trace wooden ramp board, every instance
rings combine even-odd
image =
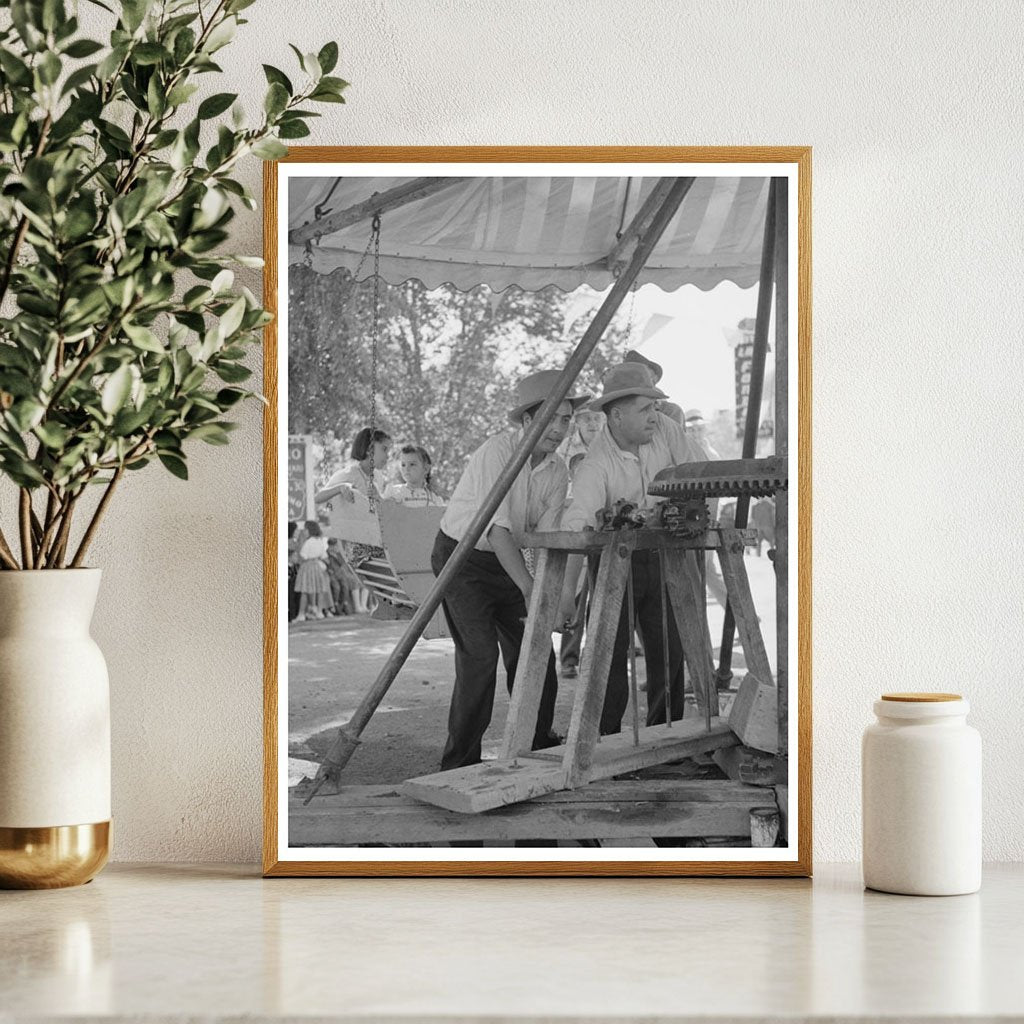
[[[749,836],[750,810],[765,805],[765,790],[725,780],[612,780],[592,783],[574,791],[563,791],[477,815],[467,815],[422,803],[399,793],[396,786],[347,786],[330,796],[319,796],[306,807],[294,791],[289,800],[289,841],[291,847],[357,846],[372,843],[444,843],[459,840],[500,842],[521,839],[575,840],[634,840],[655,835],[688,838],[734,835]]]
[[[415,778],[399,785],[402,794],[442,808],[466,814],[475,814],[567,789],[564,761],[566,747],[556,747],[511,759],[498,760]],[[631,732],[603,737],[595,747],[587,781],[606,779],[645,767],[690,757],[738,743],[737,738],[724,721],[713,718],[711,732],[706,731],[703,720],[692,719],[640,729],[640,746],[634,746]]]

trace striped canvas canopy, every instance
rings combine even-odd
[[[513,285],[531,291],[553,285],[568,292],[585,284],[602,291],[614,279],[604,260],[659,179],[652,177],[483,177],[464,179],[436,193],[383,213],[381,235],[381,275],[391,285],[415,278],[431,289],[447,283],[465,291],[484,283],[497,293]],[[765,177],[698,177],[640,275],[639,284],[653,283],[670,292],[688,283],[707,291],[725,280],[747,288],[758,280],[769,179]],[[295,178],[289,180],[289,230],[347,209],[409,180],[402,178]],[[364,220],[308,243],[289,246],[289,263],[307,262],[324,274],[343,267],[354,273],[370,237],[370,220]],[[360,278],[372,274],[372,259],[366,260]]]

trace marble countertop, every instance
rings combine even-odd
[[[942,899],[897,897],[862,890],[858,865],[820,865],[813,880],[261,879],[254,865],[112,865],[91,885],[69,890],[0,893],[0,1022],[80,1015],[161,1020],[323,1018],[548,1019],[691,1020],[780,1017],[791,1019],[960,1016],[981,1019],[1024,1015],[1024,865],[990,865],[980,894]]]

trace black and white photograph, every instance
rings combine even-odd
[[[677,159],[599,161],[592,155],[482,162],[374,160],[297,148],[274,168],[267,237],[276,239],[276,395],[270,395],[276,438],[275,586],[266,596],[278,637],[271,722],[277,781],[269,790],[277,872],[412,874],[807,874],[811,836],[801,802],[810,793],[808,668],[798,656],[811,579],[803,566],[809,479],[799,472],[807,400],[799,387],[801,350],[809,359],[809,312],[801,308],[810,271],[801,200],[809,150],[730,152],[680,150]]]

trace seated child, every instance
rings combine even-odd
[[[429,455],[423,447],[412,445],[406,445],[401,448],[399,470],[403,483],[389,485],[382,494],[383,499],[398,501],[409,507],[443,506],[447,504],[445,497],[431,485],[431,471],[432,463]]]

